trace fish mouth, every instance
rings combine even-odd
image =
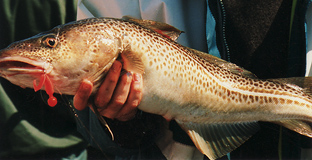
[[[0,59],[0,75],[3,76],[12,76],[18,74],[38,74],[47,73],[50,69],[48,68],[51,68],[50,64],[45,61],[41,61],[29,59],[30,58],[20,57],[6,57]]]

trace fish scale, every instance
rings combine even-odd
[[[310,125],[306,122],[312,122],[312,98],[310,92],[311,78],[307,77],[283,79],[261,80],[247,70],[208,54],[180,45],[174,41],[182,32],[171,26],[163,23],[146,20],[140,20],[129,18],[123,20],[110,18],[92,18],[58,26],[51,30],[22,41],[16,42],[0,52],[0,75],[15,84],[24,87],[33,88],[32,81],[45,77],[50,80],[58,93],[74,95],[78,89],[81,82],[86,79],[94,83],[93,94],[95,93],[113,62],[119,58],[123,61],[123,68],[131,72],[143,74],[144,83],[143,98],[138,108],[146,112],[161,115],[167,119],[174,119],[190,137],[198,149],[210,159],[215,159],[222,156],[238,147],[254,134],[259,128],[257,121],[266,121],[279,124],[301,134],[312,138],[312,131]]]

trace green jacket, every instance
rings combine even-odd
[[[86,144],[77,132],[76,127],[75,119],[73,114],[65,103],[60,102],[56,107],[52,108],[46,104],[45,92],[40,92],[36,93],[31,89],[23,89],[14,85],[2,78],[0,80],[0,159],[16,157],[25,158],[42,158],[46,157],[56,159],[63,157],[67,157],[73,154],[78,155],[85,149]],[[20,40],[50,29],[57,25],[76,20],[76,14],[77,0],[51,0],[47,1],[35,0],[2,0],[0,3],[0,49],[4,48],[14,41]]]

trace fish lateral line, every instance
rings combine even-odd
[[[52,107],[53,107],[57,104],[57,100],[56,97],[53,96],[54,91],[53,84],[49,77],[48,78],[47,74],[42,74],[40,78],[39,84],[37,86],[37,83],[36,78],[33,82],[34,91],[36,92],[42,88],[44,86],[45,86],[45,90],[49,97],[48,101],[47,101],[49,106]]]

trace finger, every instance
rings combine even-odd
[[[133,76],[132,82],[130,88],[130,92],[127,100],[125,105],[123,107],[115,118],[121,121],[126,121],[132,119],[135,115],[136,114],[138,105],[139,105],[143,95],[143,82],[142,75],[140,74],[135,73]]]
[[[104,116],[108,118],[114,119],[123,106],[126,102],[127,98],[129,94],[130,87],[132,80],[132,74],[129,72],[120,77],[120,81],[116,87],[113,95],[111,100],[107,106],[107,108],[103,110],[104,109],[100,109],[99,112],[100,112],[102,116]]]
[[[92,81],[91,83],[89,80],[83,80],[83,81],[80,86],[73,99],[73,103],[75,108],[78,110],[82,110],[87,107],[89,97],[90,97],[93,87]]]
[[[95,97],[95,105],[99,108],[105,109],[107,105],[110,101],[114,92],[116,86],[120,75],[120,73],[122,66],[121,62],[117,61],[115,61],[112,66],[112,67],[108,72],[105,78],[103,83],[101,85]]]
[[[119,120],[120,121],[128,121],[132,119],[134,119],[135,116],[138,110],[139,109],[135,108],[132,110],[126,111],[128,112],[122,115],[117,115],[115,119]]]

